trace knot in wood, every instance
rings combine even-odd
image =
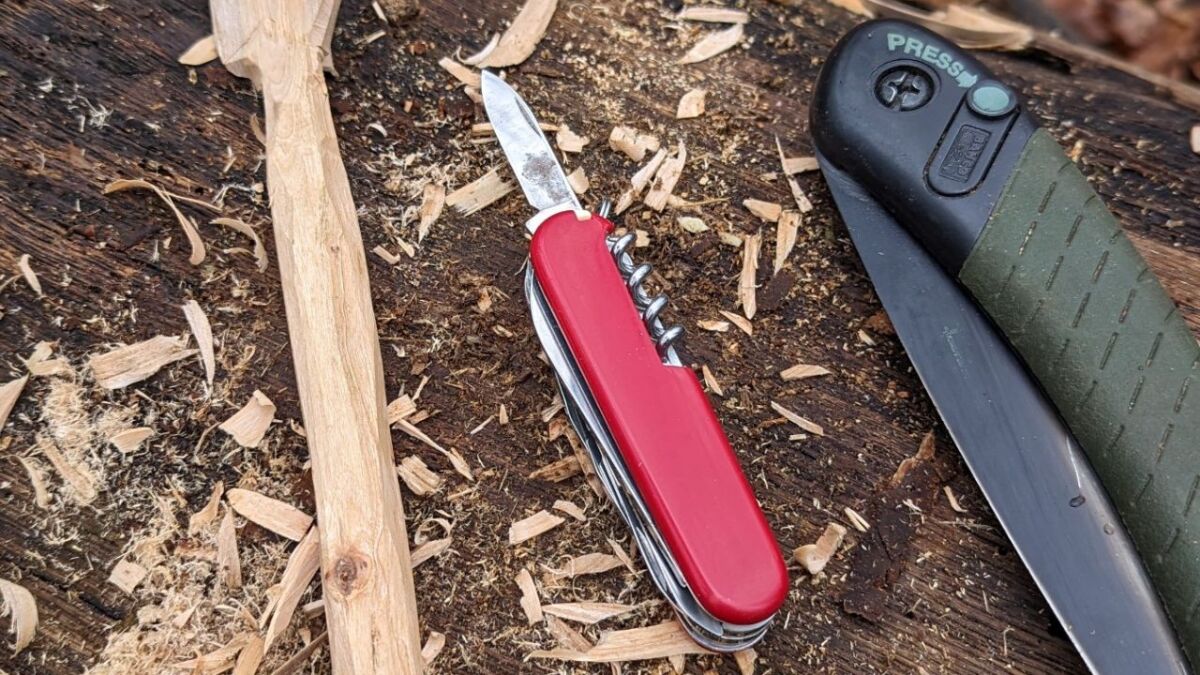
[[[349,597],[364,588],[368,582],[370,575],[369,570],[370,562],[367,557],[356,551],[352,551],[338,557],[333,567],[332,574],[332,588],[343,596]]]

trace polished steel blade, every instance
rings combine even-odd
[[[959,449],[1020,556],[1089,668],[1095,673],[1189,673],[1188,667],[1135,549],[1086,458],[1053,407],[986,316],[909,234],[854,181],[818,156],[823,173],[876,290],[916,370]]]
[[[570,204],[577,208],[581,207],[552,149],[542,132],[535,117],[521,98],[505,81],[485,70],[481,78],[482,95],[485,110],[506,157],[516,176],[528,201],[540,212],[564,204]]]

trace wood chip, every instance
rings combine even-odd
[[[796,243],[799,227],[801,223],[801,213],[791,210],[782,210],[777,222],[776,243],[773,273],[777,274],[781,271]]]
[[[581,136],[572,131],[569,127],[562,125],[556,133],[555,139],[557,147],[565,153],[580,153],[586,145],[590,142],[589,138]]]
[[[821,426],[806,419],[786,408],[772,400],[770,404],[773,409],[788,421],[796,425],[806,432],[814,434],[818,436],[825,436],[824,430]]]
[[[707,364],[702,364],[702,375],[705,383],[712,392],[718,396],[724,397],[724,391],[719,384],[711,370]]]
[[[582,195],[586,193],[590,187],[590,182],[586,173],[583,167],[578,167],[567,176],[567,181],[576,195]]]
[[[943,490],[949,504],[954,512],[966,514],[967,510],[961,506],[950,486],[946,485]]]
[[[752,647],[734,652],[733,656],[738,667],[740,675],[754,675],[755,671],[755,664],[758,657],[756,652]]]
[[[120,431],[108,437],[108,442],[119,451],[124,454],[135,452],[146,439],[154,436],[154,430],[149,427],[137,427]]]
[[[224,486],[223,482],[217,482],[213,487],[209,498],[204,507],[189,517],[188,533],[191,537],[205,529],[216,520],[219,513],[221,499],[224,493]]]
[[[447,195],[444,204],[454,208],[464,215],[471,215],[499,200],[508,194],[515,188],[514,184],[502,179],[496,169],[492,169],[479,178]]]
[[[233,437],[236,442],[243,447],[252,448],[257,448],[274,419],[276,410],[274,403],[264,394],[260,390],[255,390],[246,404],[229,418],[220,424],[219,428]]]
[[[684,142],[680,140],[675,154],[663,161],[655,174],[653,182],[643,201],[645,205],[656,211],[663,211],[682,173],[687,157],[687,152]]]
[[[268,651],[288,625],[300,600],[318,569],[320,561],[319,528],[314,526],[303,536],[289,558],[280,583],[280,590],[270,623],[264,636],[265,646],[264,651]]]
[[[456,472],[469,480],[475,480],[469,465],[461,455],[453,448],[447,450],[421,431],[411,422],[406,419],[400,419],[393,422],[394,426],[436,450],[449,460]]]
[[[933,458],[936,444],[934,433],[931,431],[926,433],[919,445],[917,452],[912,456],[905,458],[900,464],[889,480],[889,487],[899,486],[910,472],[919,465]]]
[[[185,316],[193,335],[196,339],[203,367],[204,366],[207,384],[211,388],[214,382],[215,366],[215,356],[213,338],[211,326],[205,313],[199,304],[194,300],[190,300],[182,306]]]
[[[429,636],[421,649],[421,654],[424,664],[428,667],[438,657],[445,647],[446,641],[446,637],[443,633],[436,631],[431,631]]]
[[[719,313],[736,326],[748,336],[753,336],[753,327],[751,322],[746,318],[740,315],[724,310],[719,310]]]
[[[73,463],[67,459],[53,442],[43,436],[39,436],[35,446],[44,455],[71,490],[72,500],[81,505],[89,504],[97,498],[96,480],[91,471],[83,464]]]
[[[196,41],[177,58],[178,63],[188,66],[200,66],[208,63],[218,58],[218,52],[215,39],[213,35],[208,35]]]
[[[815,171],[819,169],[819,164],[815,157],[794,157],[790,158],[786,157],[781,154],[781,166],[784,174],[789,176],[807,172]]]
[[[828,375],[832,372],[822,366],[806,364],[797,364],[786,369],[780,372],[780,377],[785,381],[795,381],[815,377]]]
[[[749,14],[745,11],[731,8],[712,6],[691,6],[683,8],[676,16],[677,20],[684,20],[729,24],[738,23],[743,24],[749,21]]]
[[[417,412],[416,404],[410,395],[405,394],[399,396],[387,405],[387,415],[389,425],[394,425],[399,421],[409,417]]]
[[[870,527],[869,523],[856,511],[849,507],[844,507],[843,511],[850,523],[860,532],[866,533]]]
[[[563,518],[552,514],[544,509],[532,515],[514,523],[510,527],[508,535],[509,545],[516,545],[540,535],[560,525],[564,522]]]
[[[555,501],[552,508],[572,517],[581,522],[586,521],[586,516],[584,510],[573,502],[561,499]]]
[[[744,24],[738,23],[726,29],[709,33],[706,37],[692,47],[684,56],[679,59],[678,64],[691,64],[701,62],[716,56],[736,46],[742,39],[744,32]]]
[[[586,625],[592,625],[609,618],[620,616],[627,614],[637,609],[635,606],[616,603],[584,602],[545,605],[541,607],[542,612],[567,620]]]
[[[573,456],[563,458],[539,468],[530,473],[528,478],[533,479],[544,480],[552,482],[560,482],[572,477],[581,473],[581,469],[578,459]]]
[[[443,209],[446,199],[445,185],[435,183],[431,183],[424,186],[422,193],[422,200],[418,213],[419,218],[418,231],[418,244],[429,234],[433,224],[435,224]]]
[[[635,162],[642,162],[648,152],[657,152],[660,148],[660,142],[657,136],[641,133],[634,128],[623,126],[615,126],[611,132],[608,140],[609,146],[613,149],[623,153]]]
[[[744,235],[742,269],[739,277],[738,292],[738,299],[744,315],[747,320],[753,319],[757,309],[756,300],[756,274],[758,267],[758,260],[761,243],[761,232],[753,235]]]
[[[867,346],[876,346],[877,343],[873,336],[865,330],[861,329],[856,332],[857,339],[863,344]]]
[[[710,230],[709,228],[701,218],[690,216],[680,216],[677,220],[678,225],[684,230],[690,233],[697,234]]]
[[[749,210],[755,216],[766,222],[774,223],[779,220],[782,209],[778,203],[770,202],[754,199],[747,199],[743,201],[743,206]]]
[[[425,542],[414,547],[411,552],[411,563],[414,568],[449,549],[453,541],[452,537],[446,537]]]
[[[422,459],[416,456],[404,457],[396,469],[399,475],[409,489],[418,496],[424,496],[435,493],[443,484],[442,478],[429,469]]]
[[[491,49],[473,64],[481,68],[499,68],[517,65],[526,60],[533,52],[546,31],[557,7],[557,0],[528,0],[514,19],[512,23]]]
[[[664,162],[667,155],[665,149],[660,149],[651,160],[632,176],[630,188],[621,194],[614,209],[615,213],[619,215],[631,206],[633,202],[642,192]]]
[[[448,57],[443,57],[438,61],[438,65],[444,69],[463,85],[470,86],[478,89],[481,85],[481,77],[480,73]]]
[[[730,323],[727,321],[713,320],[697,320],[697,325],[704,330],[723,333],[728,331],[730,327]]]
[[[676,675],[682,675],[685,673],[687,660],[685,655],[674,655],[667,658],[672,670]],[[619,664],[610,664],[616,666]]]
[[[398,255],[393,253],[383,246],[381,245],[377,245],[372,250],[373,253],[390,265],[395,265],[402,261],[402,258]]]
[[[232,509],[227,509],[218,530],[216,562],[218,566],[218,578],[229,588],[236,589],[242,587],[242,571],[237,540],[237,533]]]
[[[257,635],[250,635],[245,644],[239,653],[231,675],[256,675],[264,657],[266,646],[264,639]]]
[[[165,203],[175,216],[188,241],[191,248],[189,263],[193,265],[199,265],[206,256],[205,246],[199,234],[195,221],[183,213],[176,204],[176,199],[182,199],[196,205],[199,200],[185,199],[144,180],[132,179],[120,179],[111,182],[103,188],[102,194],[106,195],[132,189],[140,189],[152,191]],[[215,208],[206,203],[200,201],[198,205],[203,205],[209,208]]]
[[[178,337],[158,335],[147,340],[118,348],[106,353],[90,357],[89,364],[97,384],[104,388],[112,390],[124,387],[144,380],[152,376],[166,365],[189,357],[197,353],[196,349],[187,348],[188,340],[184,337]]]
[[[283,537],[299,542],[310,529],[313,521],[312,517],[294,506],[251,490],[239,488],[228,490],[227,500],[234,510],[248,520]]]
[[[1196,154],[1200,154],[1200,123],[1191,127],[1190,138],[1190,144],[1192,152]]]
[[[714,653],[694,643],[677,620],[672,620],[648,627],[615,631],[605,634],[595,646],[585,651],[566,650],[562,649],[532,652],[529,657],[585,662],[617,662],[665,658],[680,654],[689,655],[693,654],[706,655]]]
[[[237,218],[219,217],[208,221],[213,225],[217,225],[234,231],[251,239],[253,246],[252,254],[256,261],[257,269],[261,272],[265,271],[269,264],[268,255],[264,243],[255,229],[247,223]],[[230,249],[243,252],[245,249]]]
[[[8,382],[0,386],[0,431],[1,433],[10,414],[21,394],[25,385],[28,380],[28,376],[24,376]]]
[[[148,574],[147,569],[136,563],[122,559],[111,570],[108,582],[128,594],[132,594],[135,589]]]
[[[29,254],[22,254],[18,260],[18,269],[25,281],[36,294],[39,298],[44,295],[40,282],[37,275],[32,268]]]
[[[30,375],[37,376],[53,376],[60,375],[74,378],[74,372],[67,360],[63,358],[51,358],[53,351],[53,343],[45,341],[40,341],[35,346],[34,350],[29,357],[22,360]]]
[[[0,616],[7,616],[11,619],[9,632],[15,634],[14,654],[19,653],[33,641],[39,621],[36,601],[31,593],[25,587],[0,578],[0,600],[3,604],[0,608]]]
[[[708,91],[702,89],[692,89],[683,95],[680,100],[677,107],[676,119],[689,119],[701,116],[705,111],[705,99]]]
[[[847,529],[837,523],[830,523],[826,528],[815,544],[809,544],[801,546],[795,549],[793,555],[796,561],[803,565],[809,574],[814,576],[822,572],[826,565],[842,544]]]
[[[521,592],[520,605],[527,619],[528,625],[534,625],[543,621],[543,615],[536,585],[530,573],[527,569],[522,568],[515,579],[517,585]]]
[[[15,457],[26,471],[34,491],[35,505],[44,510],[49,508],[51,504],[50,495],[46,484],[45,473],[41,464],[32,458],[20,456]]]
[[[547,583],[553,583],[562,579],[568,579],[588,575],[599,574],[620,567],[625,563],[617,556],[603,553],[589,553],[570,559],[562,569],[549,569],[544,578]]]

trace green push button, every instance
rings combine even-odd
[[[973,112],[987,118],[1000,118],[1012,112],[1016,106],[1016,97],[1012,90],[998,82],[987,80],[979,83],[971,90],[968,96],[968,104]]]

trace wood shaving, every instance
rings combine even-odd
[[[758,268],[758,260],[761,243],[761,232],[753,235],[744,235],[742,269],[739,277],[738,292],[738,299],[744,315],[747,320],[752,320],[757,312],[755,279]]]
[[[590,143],[590,139],[579,135],[574,132],[568,126],[562,125],[555,135],[556,146],[565,153],[580,153],[587,144]]]
[[[856,511],[849,507],[844,507],[843,511],[850,523],[860,532],[864,533],[868,531],[870,527],[869,523]]]
[[[1033,41],[1034,31],[1028,26],[1007,20],[977,8],[951,5],[944,10],[929,12],[912,8],[890,0],[861,0],[862,5],[872,16],[905,19],[923,26],[967,49],[1021,50]]]
[[[665,149],[660,149],[650,161],[633,175],[630,188],[621,194],[614,209],[615,214],[619,215],[631,206],[633,202],[642,192],[666,159],[667,154]]]
[[[558,460],[533,471],[527,477],[531,479],[544,480],[552,482],[560,482],[572,477],[581,473],[581,469],[578,459],[572,455]]]
[[[521,592],[520,605],[527,619],[528,625],[534,625],[543,621],[543,615],[536,585],[528,569],[521,568],[515,580],[517,585]]]
[[[711,370],[707,364],[702,364],[702,375],[705,383],[712,392],[718,396],[724,397],[724,391],[719,384]]]
[[[625,615],[635,610],[635,606],[616,603],[584,602],[545,605],[541,607],[542,612],[567,620],[586,625],[592,625],[609,618]]]
[[[215,353],[211,326],[206,314],[198,303],[194,300],[189,300],[182,308],[192,333],[197,343],[208,386],[212,387],[214,381],[215,367]]]
[[[2,431],[10,414],[21,394],[28,380],[28,376],[23,376],[0,386],[0,431]]]
[[[436,450],[449,460],[454,469],[461,475],[469,480],[475,480],[469,465],[455,449],[448,450],[442,447],[427,435],[406,419],[398,419],[393,424],[398,428]]]
[[[570,559],[562,569],[548,569],[544,577],[546,583],[551,584],[563,579],[569,579],[581,576],[598,574],[612,570],[624,565],[623,561],[617,556],[603,553],[589,553]]]
[[[409,417],[418,411],[415,402],[410,396],[405,394],[398,397],[388,404],[387,409],[388,425],[393,425],[399,421]]]
[[[178,63],[188,66],[200,66],[208,63],[218,58],[218,52],[215,39],[213,35],[209,35],[196,41],[177,58]]]
[[[592,647],[592,643],[579,632],[556,616],[550,615],[545,618],[548,632],[553,636],[562,649],[573,651],[587,651]]]
[[[294,506],[251,490],[239,488],[235,488],[228,491],[227,499],[233,510],[251,522],[293,541],[300,541],[309,531],[313,521],[312,517]]]
[[[714,57],[736,46],[742,39],[744,32],[744,24],[738,23],[726,29],[709,33],[706,37],[692,47],[677,63],[682,64],[692,64],[704,61]]]
[[[499,200],[511,192],[515,188],[514,184],[502,179],[496,169],[492,169],[479,178],[447,195],[444,204],[454,208],[464,215],[471,215]]]
[[[753,333],[753,327],[751,322],[746,318],[740,315],[724,310],[719,310],[719,313],[727,319],[734,325],[747,335],[752,337]]]
[[[788,421],[794,424],[806,432],[814,434],[818,436],[825,436],[825,432],[821,426],[808,420],[786,408],[772,400],[770,404],[773,410],[774,410]]]
[[[237,655],[247,643],[252,633],[242,633],[236,636],[225,645],[203,655],[189,660],[172,664],[173,668],[190,673],[220,673],[230,670],[234,665],[234,661]]]
[[[865,330],[861,329],[856,332],[857,339],[864,345],[872,347],[877,345],[877,343],[873,336]]]
[[[555,501],[551,508],[556,510],[572,517],[581,522],[586,521],[586,516],[584,510],[573,502],[559,499]]]
[[[71,462],[64,456],[55,443],[44,436],[39,436],[36,443],[36,447],[47,459],[55,469],[58,474],[71,489],[72,500],[81,505],[89,504],[97,498],[96,480],[90,469],[84,464]]]
[[[119,451],[126,454],[136,451],[144,440],[153,436],[155,432],[149,427],[137,427],[120,431],[108,437],[108,442]]]
[[[395,265],[403,259],[400,256],[391,252],[382,245],[378,245],[371,250],[376,255],[390,265]]]
[[[500,38],[500,33],[495,33],[488,43],[480,51],[475,54],[465,58],[458,58],[461,62],[467,65],[477,66],[498,46]]]
[[[263,638],[257,635],[250,635],[239,653],[231,675],[255,675],[258,671],[266,651],[266,644]]]
[[[34,495],[35,505],[39,508],[44,510],[49,509],[51,502],[50,495],[46,485],[45,473],[41,464],[32,458],[20,456],[15,457],[26,471],[34,491]]]
[[[424,664],[428,667],[438,657],[445,647],[446,641],[446,637],[443,633],[436,631],[431,631],[429,636],[421,649],[421,654]]]
[[[516,545],[540,535],[562,524],[564,519],[545,510],[542,510],[532,515],[514,523],[509,527],[508,540],[510,545]]]
[[[809,574],[814,576],[822,572],[832,557],[839,549],[847,532],[846,528],[837,523],[830,523],[826,528],[815,544],[807,544],[796,548],[793,554],[796,561],[803,565]]]
[[[302,538],[289,558],[280,583],[280,590],[268,628],[264,636],[265,646],[263,651],[269,651],[282,632],[286,629],[302,596],[319,568],[320,559],[319,528],[314,526]]]
[[[31,267],[30,258],[30,254],[22,254],[18,260],[18,269],[25,281],[38,297],[43,297],[43,290],[37,275]]]
[[[211,220],[209,224],[216,225],[230,229],[251,239],[253,246],[252,254],[256,261],[257,268],[261,273],[267,269],[269,262],[267,251],[261,238],[253,227],[240,219],[225,217],[220,217]],[[240,251],[244,253],[244,249],[230,249]]]
[[[216,520],[220,507],[220,502],[224,492],[224,486],[223,482],[217,482],[213,487],[209,498],[204,507],[189,517],[188,534],[193,536],[205,529]]]
[[[62,358],[52,359],[53,347],[52,342],[40,341],[35,346],[34,350],[29,357],[21,359],[31,376],[53,376],[60,375],[73,377],[74,373],[68,361]],[[2,420],[0,420],[0,426],[2,426]]]
[[[705,113],[705,99],[708,91],[701,89],[693,89],[684,94],[681,98],[677,106],[676,119],[690,119],[699,117]]]
[[[698,320],[697,325],[704,330],[712,332],[728,332],[730,325],[729,321],[711,320]]]
[[[764,201],[755,199],[747,199],[743,201],[743,206],[749,210],[755,216],[766,222],[774,223],[779,220],[782,210],[781,206],[777,203]]]
[[[756,652],[752,647],[734,652],[733,656],[738,667],[740,675],[754,675],[755,669],[755,664],[758,657]]]
[[[637,573],[638,571],[630,556],[621,546],[618,542],[610,538],[608,541],[610,547],[617,559],[621,561],[631,573]]]
[[[444,69],[463,85],[479,88],[481,85],[481,75],[474,70],[448,57],[443,57],[438,61],[438,65]]]
[[[442,212],[446,199],[445,185],[437,183],[431,183],[424,186],[422,193],[422,200],[418,213],[419,218],[418,231],[418,244],[430,233],[432,225],[436,223]]]
[[[411,563],[414,568],[447,550],[454,540],[450,537],[445,538],[431,540],[418,545],[412,549],[411,556]]]
[[[1190,146],[1193,153],[1200,154],[1200,124],[1192,126],[1190,133]]]
[[[399,475],[409,489],[418,496],[425,496],[436,492],[442,485],[443,481],[437,474],[430,470],[426,464],[417,456],[404,457],[396,469]]]
[[[97,384],[106,389],[118,389],[144,380],[152,376],[165,366],[196,354],[198,350],[187,348],[188,340],[184,337],[167,336],[159,335],[147,340],[115,349],[106,353],[90,357],[89,364]]]
[[[522,63],[532,54],[548,27],[557,7],[557,0],[528,0],[516,16],[511,24],[490,49],[486,49],[482,56],[470,58],[478,68],[498,68],[512,66]]]
[[[779,372],[781,378],[785,381],[795,381],[815,377],[828,375],[832,372],[822,366],[806,364],[797,364]]]
[[[680,140],[675,154],[663,161],[655,174],[653,182],[643,201],[645,205],[656,211],[663,211],[682,173],[687,157],[687,152],[684,142]]]
[[[682,216],[677,218],[677,224],[684,230],[693,234],[698,234],[709,230],[709,228],[701,218],[690,216]]]
[[[327,631],[320,634],[278,668],[273,671],[270,675],[292,675],[298,672],[302,667],[306,665],[316,651],[328,643],[328,633]]]
[[[801,215],[798,211],[782,210],[777,222],[776,243],[773,271],[776,275],[781,271],[796,243],[798,232],[801,222]]]
[[[926,433],[919,445],[918,450],[914,455],[903,460],[889,480],[889,487],[895,487],[900,485],[909,472],[921,464],[932,459],[934,455],[936,443],[934,433],[931,431]]]
[[[584,662],[617,662],[665,658],[676,655],[708,655],[714,653],[694,643],[676,619],[652,626],[616,631],[605,634],[595,646],[585,651],[564,650],[536,651],[528,655],[533,658],[546,658]]]
[[[171,193],[147,181],[138,179],[120,179],[111,182],[103,188],[102,194],[106,195],[132,189],[142,189],[152,191],[165,203],[175,216],[185,235],[191,248],[189,263],[193,265],[199,265],[204,259],[206,255],[205,246],[194,221],[180,210],[176,204],[176,199],[218,210],[220,209],[209,204]]]
[[[275,417],[276,407],[272,401],[259,390],[255,390],[246,404],[229,418],[219,425],[219,429],[229,434],[242,447],[257,448]]]
[[[578,167],[567,176],[567,181],[576,195],[582,195],[586,193],[590,187],[590,182],[586,173],[583,167]]]
[[[218,530],[216,560],[221,581],[230,588],[236,589],[242,586],[242,571],[237,540],[237,533],[232,509],[227,509]]]
[[[955,512],[964,514],[968,511],[961,506],[950,486],[943,486],[944,493],[950,506]]]
[[[128,594],[132,594],[135,589],[148,574],[148,570],[139,564],[124,559],[117,562],[111,571],[108,582]]]
[[[623,126],[615,126],[611,132],[608,140],[609,146],[613,149],[623,153],[635,162],[642,162],[648,152],[657,152],[660,148],[660,142],[657,136],[639,133],[635,128]]]
[[[672,670],[676,675],[682,675],[685,673],[687,660],[685,655],[674,655],[667,658]],[[617,666],[617,664],[613,664],[612,665]]]
[[[13,648],[14,654],[18,654],[31,643],[34,638],[39,621],[37,605],[33,596],[25,587],[4,579],[0,579],[0,600],[3,604],[0,608],[0,616],[6,616],[10,618],[10,625],[9,632],[15,635],[15,640]]]
[[[749,21],[749,14],[745,11],[731,8],[712,6],[690,6],[684,8],[676,15],[676,19],[716,23],[739,23],[743,24]]]

